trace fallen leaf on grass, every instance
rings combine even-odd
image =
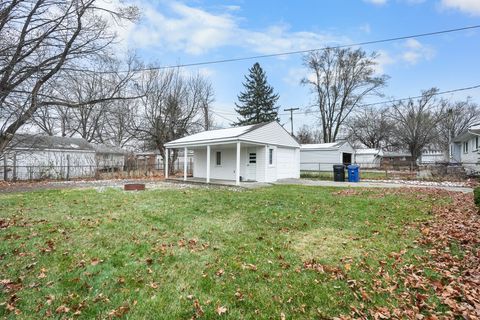
[[[58,307],[55,312],[58,314],[64,313],[68,313],[70,310],[70,308],[66,307],[68,306],[62,305]]]
[[[95,258],[91,260],[91,265],[94,266],[98,265],[100,263],[104,261],[97,258]]]
[[[194,304],[193,304],[195,315],[196,317],[200,317],[204,315],[204,313],[203,309],[200,304],[198,300],[194,300]]]
[[[249,264],[251,263],[247,264],[245,264],[244,263],[243,268],[246,269],[253,271],[257,271],[257,266],[253,264]]]
[[[216,310],[215,310],[218,315],[221,315],[226,313],[227,312],[227,308],[225,306],[221,306],[219,304],[216,308]]]
[[[127,305],[123,305],[119,307],[118,308],[113,310],[108,313],[109,318],[113,318],[114,317],[119,318],[124,316],[130,309],[131,308]]]

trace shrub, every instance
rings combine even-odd
[[[480,209],[480,187],[476,187],[474,190],[474,201],[477,207]]]

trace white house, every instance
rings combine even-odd
[[[310,171],[330,171],[333,169],[333,165],[338,164],[350,164],[354,162],[355,158],[355,150],[351,144],[347,141],[338,141],[340,142],[317,144],[302,144],[300,150],[300,164],[301,170]]]
[[[383,151],[380,149],[367,148],[365,149],[355,149],[355,163],[357,164],[362,168],[380,168],[381,162],[381,160],[383,156]]]
[[[476,174],[480,173],[479,151],[479,147],[480,125],[475,125],[470,128],[453,139],[452,143],[450,147],[451,161],[452,162],[460,163],[465,169],[468,174]]]
[[[152,170],[163,170],[163,158],[158,150],[151,150],[147,151],[143,151],[135,153],[136,165],[139,168],[148,168]],[[176,170],[183,170],[185,158],[183,149],[178,150],[176,162],[173,165]],[[187,156],[187,166],[193,166],[194,154],[193,150],[189,150]]]
[[[170,149],[183,149],[185,157],[190,149],[194,151],[193,177],[203,179],[209,184],[212,179],[225,180],[233,180],[238,185],[243,181],[271,182],[285,178],[299,178],[300,174],[299,160],[300,156],[300,145],[277,121],[273,122],[216,130],[205,131],[172,141],[165,145],[168,154]],[[184,180],[187,180],[187,161],[184,161]],[[168,167],[165,172],[168,179]]]
[[[418,161],[419,164],[432,164],[443,163],[448,162],[446,158],[445,153],[441,150],[434,148],[427,148],[423,150],[421,155]]]
[[[21,180],[44,179],[48,178],[55,179],[61,179],[85,177],[90,177],[94,175],[96,169],[95,152],[93,148],[85,139],[64,137],[23,134],[16,134],[7,149],[0,169],[1,173],[1,178],[8,180],[16,179]]]
[[[103,144],[91,144],[92,148],[96,151],[96,160],[97,168],[101,170],[123,170],[125,163],[125,159],[127,155],[127,151],[119,147]]]

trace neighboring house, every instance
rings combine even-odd
[[[233,180],[238,185],[242,181],[272,182],[284,178],[299,178],[300,174],[299,160],[300,156],[300,144],[280,125],[276,121],[266,123],[202,132],[169,142],[164,146],[168,149],[182,149],[187,152],[194,150],[193,173],[193,178],[204,180],[208,183],[213,179],[224,180]],[[187,177],[186,170],[184,176],[185,181]],[[168,174],[168,168],[164,171]]]
[[[394,168],[394,169],[410,167],[412,163],[412,157],[411,153],[403,151],[384,151],[383,156],[381,160],[381,167],[384,168]]]
[[[383,159],[383,151],[380,149],[366,148],[368,149],[355,149],[355,163],[357,164],[362,168],[380,168],[381,162],[382,157]]]
[[[123,169],[125,165],[125,160],[128,153],[127,151],[121,148],[115,146],[111,146],[104,144],[93,144],[92,142],[91,146],[95,150],[96,154],[96,162],[98,170],[113,170],[118,171]]]
[[[479,147],[480,125],[475,125],[470,128],[453,139],[452,143],[450,147],[451,155],[451,162],[456,163],[460,163],[465,169],[468,174],[476,174],[480,173],[479,152]]]
[[[94,175],[96,168],[95,151],[92,147],[85,139],[64,137],[21,134],[16,134],[10,143],[0,170],[2,171],[0,178],[9,180],[16,179],[21,180],[44,179],[61,179],[85,177],[90,177]]]
[[[435,164],[444,163],[448,162],[447,158],[442,150],[437,149],[433,148],[428,148],[423,150],[421,155],[418,161],[419,164]]]
[[[149,170],[163,170],[163,159],[158,150],[148,151],[139,152],[135,153],[136,165],[139,169],[145,168]],[[184,154],[184,150],[177,150],[177,158],[174,164],[175,169],[179,170],[183,170],[183,163],[185,159]],[[193,166],[194,156],[194,150],[188,150],[187,157],[187,164],[189,167]]]
[[[333,171],[333,165],[339,164],[343,164],[347,165],[353,163],[355,160],[355,150],[351,144],[347,141],[338,141],[340,142],[317,144],[301,144],[300,155],[301,170],[310,171]]]

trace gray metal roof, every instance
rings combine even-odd
[[[81,138],[77,138],[54,136],[41,135],[25,134],[15,134],[10,144],[12,149],[22,149],[41,150],[50,149],[73,150],[77,150],[94,151],[93,147],[85,139]]]
[[[116,146],[111,146],[104,144],[93,144],[82,138],[41,135],[27,134],[15,134],[13,139],[10,145],[12,149],[44,150],[71,150],[95,152],[99,154],[125,154],[128,152]]]
[[[99,154],[117,154],[121,155],[129,153],[128,152],[120,147],[103,144],[91,144],[92,148]]]
[[[257,129],[272,122],[267,122],[265,123],[255,124],[251,125],[221,129],[205,131],[201,132],[168,142],[166,145],[168,147],[172,145],[194,143],[201,143],[227,140],[237,138],[247,133]]]

